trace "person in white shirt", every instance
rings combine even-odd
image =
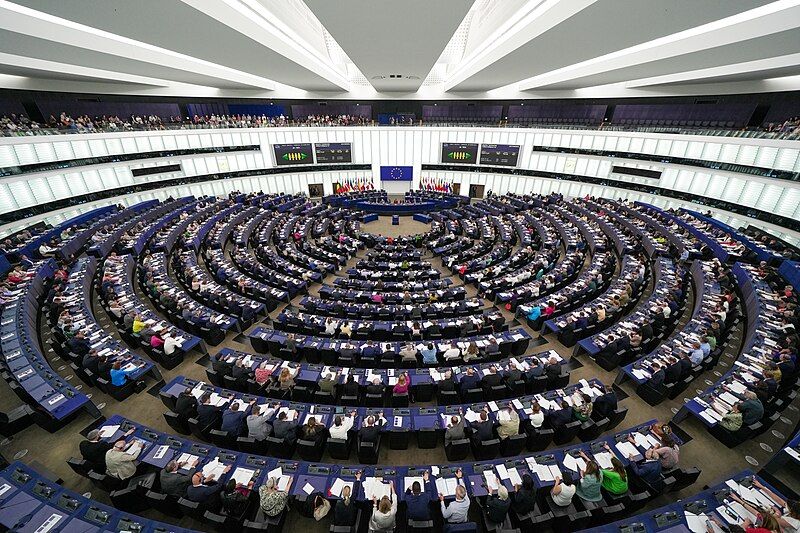
[[[456,472],[457,484],[455,496],[455,500],[448,505],[444,504],[444,495],[440,493],[439,497],[442,515],[446,523],[451,524],[466,523],[468,519],[468,514],[470,502],[464,483],[462,471],[459,468]]]
[[[330,437],[336,439],[347,440],[349,430],[353,427],[355,418],[357,413],[354,411],[348,416],[336,415],[333,424],[329,429]]]
[[[170,355],[174,353],[176,349],[180,347],[180,342],[177,337],[176,331],[172,328],[163,338],[164,342],[163,349],[166,355]]]
[[[461,356],[461,351],[455,343],[453,343],[448,350],[444,352],[443,356],[446,361],[456,359]]]
[[[337,327],[337,323],[335,322],[329,317],[326,321],[325,326],[325,334],[331,336],[335,335]]]

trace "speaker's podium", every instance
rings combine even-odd
[[[392,215],[392,225],[399,225],[400,219],[399,215],[395,214],[396,215]]]

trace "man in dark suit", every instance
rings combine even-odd
[[[191,485],[192,478],[196,471],[196,465],[200,459],[196,459],[193,464],[191,469],[184,473],[181,470],[185,463],[179,463],[174,460],[169,461],[163,470],[159,474],[161,492],[175,498],[182,498],[186,497],[188,487]]]
[[[372,381],[366,386],[366,394],[381,396],[383,396],[385,389],[382,381],[380,377],[374,377]]]
[[[100,361],[99,357],[97,355],[96,350],[90,350],[83,358],[81,364],[82,368],[91,371],[94,375],[98,375],[98,369]]]
[[[196,398],[191,393],[191,389],[185,388],[176,399],[175,412],[182,417],[183,420],[187,420],[190,418],[195,418],[197,415],[197,411],[198,403]]]
[[[530,361],[530,365],[529,369],[526,373],[529,378],[533,378],[544,375],[545,370],[544,366],[541,361],[538,357],[533,357]]]
[[[214,510],[218,509],[220,504],[220,493],[225,486],[217,482],[212,475],[208,477],[204,477],[201,472],[195,472],[192,476],[191,484],[187,489],[186,494],[186,498],[191,501],[203,504],[209,509]],[[229,471],[231,467],[229,464],[225,469],[225,473]]]
[[[477,444],[494,439],[494,430],[493,423],[488,420],[488,415],[486,411],[482,410],[479,415],[479,420],[471,423],[470,426],[472,430],[471,440]]]
[[[220,423],[221,423],[224,406],[216,406],[211,404],[211,393],[205,393],[201,398],[201,405],[198,406],[197,411],[197,419],[201,427],[214,429],[218,428]]]
[[[665,373],[660,364],[658,363],[653,363],[651,370],[652,374],[647,383],[652,387],[657,387],[663,384],[665,379]]]
[[[596,398],[593,403],[592,416],[597,419],[601,419],[609,416],[617,409],[618,401],[615,393],[611,385],[606,385],[604,393]]]
[[[566,401],[562,400],[559,409],[551,411],[548,415],[551,427],[555,429],[564,426],[572,420],[572,409]]]
[[[462,393],[468,390],[478,388],[480,378],[475,372],[474,367],[468,367],[465,374],[462,375],[460,379],[460,389]]]
[[[545,367],[545,375],[547,376],[548,382],[553,382],[559,378],[561,374],[562,369],[560,364],[555,357],[551,357]]]
[[[273,437],[280,439],[287,440],[291,442],[295,442],[297,438],[297,430],[299,423],[298,421],[299,413],[295,413],[295,417],[290,421],[285,410],[279,413],[277,419],[273,423]]]
[[[665,378],[664,382],[667,384],[671,383],[675,383],[681,379],[682,369],[681,365],[680,360],[674,359],[668,359],[665,370]]]
[[[497,369],[493,364],[489,369],[489,373],[483,377],[482,382],[484,391],[488,391],[493,387],[498,386],[502,384],[502,377],[497,373]]]
[[[221,430],[227,432],[234,437],[237,438],[241,435],[245,426],[245,422],[255,401],[256,400],[252,400],[249,405],[240,407],[239,402],[233,402],[230,407],[230,409],[224,412],[222,416]]]
[[[67,342],[70,351],[81,357],[82,357],[89,353],[91,347],[88,341],[81,330],[75,334],[75,336]]]
[[[385,420],[382,411],[379,415],[377,421],[375,416],[371,415],[367,417],[359,431],[358,435],[361,442],[377,442],[381,427],[385,424]]]
[[[348,396],[359,397],[359,385],[352,374],[349,374],[346,381],[342,387],[342,396]]]
[[[647,340],[653,338],[653,328],[650,323],[646,323],[641,326],[639,331],[640,335],[643,340]]]
[[[455,391],[455,383],[453,379],[451,370],[447,370],[441,380],[437,382],[437,387],[439,391]]]
[[[684,378],[690,375],[694,366],[689,357],[688,353],[681,353],[679,361],[681,368],[681,378]]]
[[[661,462],[657,457],[653,460],[645,460],[639,463],[633,460],[633,456],[631,456],[629,466],[634,475],[638,477],[657,491],[661,491],[664,487]]]
[[[87,436],[87,440],[82,441],[79,445],[80,452],[84,460],[91,464],[92,468],[99,472],[105,472],[106,468],[105,455],[113,447],[112,443],[100,440],[100,430],[91,430]]]
[[[505,374],[505,382],[508,384],[523,380],[523,376],[522,372],[519,368],[515,363],[511,362]]]
[[[232,370],[231,365],[227,363],[222,360],[222,356],[218,355],[214,356],[211,356],[212,369],[219,375],[220,379],[226,375],[231,375]]]
[[[495,338],[493,337],[489,338],[489,343],[485,348],[485,353],[488,358],[493,358],[497,356],[500,352],[500,348]]]

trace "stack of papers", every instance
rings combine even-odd
[[[611,460],[612,458],[612,454],[608,452],[600,452],[594,454],[594,458],[600,468],[608,469],[612,468]]]
[[[575,472],[579,472],[586,469],[586,464],[585,460],[581,457],[574,457],[570,454],[565,454],[565,457],[563,461],[563,465],[568,469]]]
[[[561,476],[561,471],[557,465],[541,465],[537,464],[535,468],[535,472],[541,481],[544,482],[554,481],[556,476]]]
[[[486,470],[482,473],[485,480],[487,489],[490,492],[499,488],[499,481],[496,475],[490,470]]]
[[[628,441],[624,441],[616,444],[615,446],[620,453],[626,458],[632,455],[636,456],[640,454],[639,450],[632,444]]]
[[[218,458],[216,458],[208,463],[203,467],[202,472],[204,477],[208,477],[213,475],[215,480],[219,480],[224,471],[225,467],[223,463],[219,462]]]
[[[114,435],[119,429],[121,425],[111,425],[105,426],[100,430],[100,438],[108,438]]]
[[[383,483],[381,479],[373,477],[366,477],[363,482],[363,487],[367,501],[373,498],[379,500],[384,496],[390,497],[391,493],[391,488],[389,484]]]

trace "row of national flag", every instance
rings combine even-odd
[[[440,178],[422,177],[420,181],[420,189],[425,190],[441,192],[445,192],[449,193],[452,192],[452,183]]]
[[[365,178],[349,178],[338,185],[338,187],[335,193],[340,194],[359,191],[367,191],[374,190],[374,185],[372,181]]]

